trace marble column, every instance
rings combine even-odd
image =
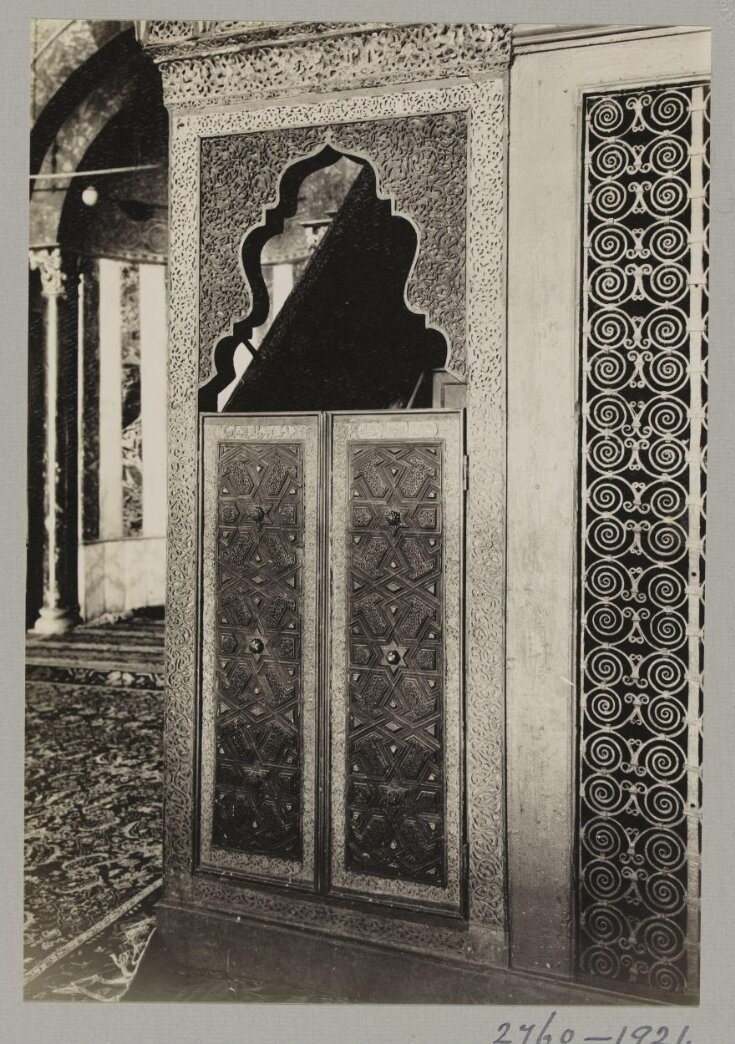
[[[57,246],[31,249],[30,268],[39,272],[44,321],[42,339],[44,382],[43,401],[44,445],[43,477],[44,487],[44,546],[36,551],[43,556],[43,604],[33,629],[40,634],[60,634],[78,623],[77,580],[77,379],[76,368],[77,346],[77,280],[75,268]]]

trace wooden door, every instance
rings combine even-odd
[[[316,869],[315,840],[316,790],[317,650],[318,636],[316,611],[320,417],[316,416],[204,416],[202,427],[202,526],[200,842],[200,866],[284,884],[313,888]]]
[[[314,890],[358,901],[459,915],[462,908],[464,854],[463,807],[463,415],[461,411],[390,411],[374,413],[204,417],[202,427],[200,867],[284,887]]]
[[[386,413],[333,415],[331,427],[331,488],[329,546],[331,567],[330,656],[331,796],[330,887],[333,892],[419,907],[460,910],[463,872],[462,787],[462,611],[463,445],[461,412],[403,411]]]

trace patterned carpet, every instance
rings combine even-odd
[[[163,700],[161,691],[28,681],[26,718],[25,999],[118,999],[124,994],[152,931],[153,913],[161,871],[161,761]]]

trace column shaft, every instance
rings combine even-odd
[[[62,634],[78,621],[77,584],[77,463],[76,458],[77,430],[76,329],[77,323],[76,282],[58,247],[31,250],[30,269],[39,271],[44,309],[43,349],[44,387],[44,462],[43,471],[44,493],[43,602],[34,630],[43,634]]]

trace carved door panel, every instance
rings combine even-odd
[[[330,685],[331,753],[330,890],[415,906],[459,911],[462,881],[462,613],[463,444],[461,412],[412,412],[332,416],[332,470],[329,543],[332,569]]]
[[[462,631],[463,415],[455,411],[390,411],[368,414],[205,416],[202,423],[202,606],[200,867],[260,881],[451,914],[460,913],[462,886]]]
[[[233,418],[225,416],[204,416],[202,426],[202,702],[200,818],[200,865],[257,878],[312,887],[315,877],[316,706],[317,622],[316,618],[318,477],[320,421],[318,415]]]

